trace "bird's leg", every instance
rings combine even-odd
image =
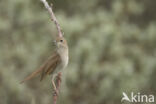
[[[56,86],[54,80],[52,80],[52,84],[55,91],[56,90]]]
[[[54,91],[54,94],[58,95],[58,93],[57,88],[55,84],[54,76],[52,76],[52,85],[54,89],[55,93]]]
[[[62,80],[61,79],[62,73],[60,71],[57,75],[56,79],[57,85],[57,89],[59,89],[60,85]]]

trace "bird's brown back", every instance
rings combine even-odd
[[[47,62],[47,64],[46,64],[44,69],[42,70],[41,79],[39,80],[44,80],[42,79],[46,76],[44,75],[52,74],[54,74],[52,73],[56,70],[57,66],[61,63],[61,58],[59,54],[55,51],[52,57],[51,56]]]
[[[23,83],[26,81],[31,79],[36,76],[40,73],[41,73],[41,79],[39,80],[44,80],[42,79],[46,76],[44,75],[51,74],[54,72],[58,65],[59,64],[61,63],[61,59],[59,54],[58,54],[56,50],[47,60],[39,69],[35,71],[27,77],[22,81],[20,82]]]

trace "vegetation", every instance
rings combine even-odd
[[[156,8],[156,0],[49,0],[49,2],[53,2],[55,15],[58,19],[68,41],[70,49],[70,62],[63,75],[64,76],[61,88],[61,95],[60,93],[58,104],[121,104],[122,92],[129,94],[132,92],[137,93],[139,92],[143,94],[151,94],[156,95],[156,85],[155,81],[156,69],[156,16],[155,12]],[[57,32],[54,23],[50,21],[49,15],[40,0],[1,0],[0,3],[0,104],[51,104],[52,100],[52,93],[51,76],[47,77],[44,81],[40,82],[38,77],[21,85],[18,83],[30,73],[37,69],[46,59],[52,52],[54,48],[52,42],[55,38]]]

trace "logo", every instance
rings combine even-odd
[[[135,94],[132,92],[131,91],[131,95],[129,98],[128,96],[125,92],[121,93],[123,94],[123,96],[121,100],[121,102],[125,101],[132,102],[154,102],[154,95],[143,95],[139,93]]]

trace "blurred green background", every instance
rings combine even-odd
[[[61,92],[58,100],[58,104],[121,104],[122,92],[126,92],[129,96],[131,92],[149,95],[150,94],[156,95],[156,18],[156,0],[49,0],[48,3],[53,2],[53,9],[67,39],[70,50],[70,57],[69,64],[63,75],[63,81],[61,87]],[[39,81],[39,76],[21,85],[19,82],[36,69],[50,56],[54,48],[52,42],[54,40],[57,33],[54,23],[50,21],[49,15],[40,0],[0,0],[0,104],[52,104],[52,92],[51,77],[49,76],[42,82]]]

